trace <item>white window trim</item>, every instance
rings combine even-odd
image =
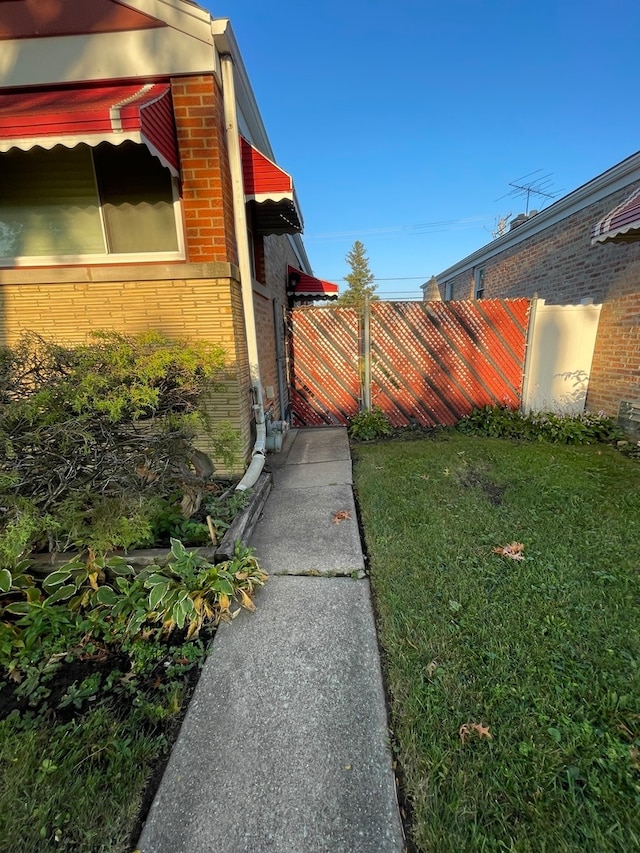
[[[181,204],[179,194],[179,181],[172,175],[171,180],[173,199],[173,208],[178,248],[176,251],[166,252],[112,253],[77,255],[31,256],[19,256],[11,258],[0,258],[0,268],[6,269],[27,267],[89,265],[117,265],[131,263],[173,262],[186,260],[185,239]],[[99,205],[100,218],[104,236],[104,226],[103,205]]]

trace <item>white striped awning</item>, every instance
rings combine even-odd
[[[592,244],[608,241],[617,242],[628,242],[640,239],[640,188],[611,211],[592,228]]]

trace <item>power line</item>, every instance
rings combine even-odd
[[[305,234],[305,240],[329,238],[389,234],[409,234],[407,235],[418,234],[439,233],[451,230],[453,226],[484,221],[487,217],[483,215],[422,223],[406,225],[397,225],[375,228],[309,234]]]
[[[413,280],[426,281],[430,276],[413,276],[411,277],[402,277],[380,278],[374,278],[373,282],[394,281],[400,281]],[[329,276],[324,279],[326,280],[335,282],[339,279],[343,279],[343,276]]]

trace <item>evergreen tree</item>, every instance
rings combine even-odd
[[[351,273],[343,278],[349,286],[340,296],[337,304],[344,307],[352,307],[363,309],[367,299],[370,301],[379,299],[375,292],[378,286],[374,284],[374,276],[369,267],[369,260],[365,253],[365,247],[360,241],[356,241],[346,256],[346,260],[351,268]]]

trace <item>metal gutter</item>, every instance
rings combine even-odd
[[[243,491],[253,486],[262,472],[266,455],[266,429],[259,361],[259,356],[253,296],[253,290],[243,177],[234,80],[234,57],[229,53],[222,53],[220,57],[223,82],[223,103],[232,186],[234,221],[247,345],[247,350],[256,426],[256,438],[250,463],[236,490]]]
[[[240,110],[248,125],[252,135],[249,141],[253,144],[263,153],[276,163],[276,159],[242,59],[232,26],[228,18],[211,18],[211,30],[215,46],[220,54],[228,53],[233,57],[236,80],[236,95]],[[300,261],[301,268],[312,275],[312,268],[300,235],[287,235],[294,252]]]

